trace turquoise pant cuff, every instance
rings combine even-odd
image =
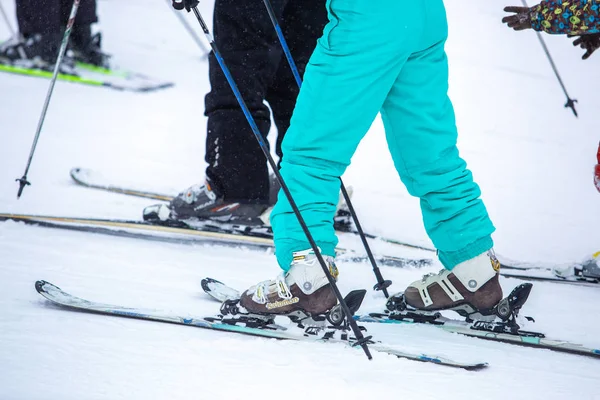
[[[276,256],[279,265],[284,272],[286,272],[290,269],[293,256],[293,252],[306,250],[311,247],[308,241],[287,240],[283,239],[278,241],[277,245]],[[320,248],[323,255],[335,257],[335,246],[333,243],[317,242],[318,247]]]
[[[438,256],[441,262],[447,270],[452,270],[456,265],[473,258],[489,250],[493,247],[493,241],[491,236],[486,236],[470,244],[464,248],[458,251],[448,252],[439,251]]]

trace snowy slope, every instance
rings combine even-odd
[[[201,294],[200,279],[209,275],[241,288],[278,273],[271,254],[216,247],[163,244],[22,226],[12,222],[0,224],[0,282],[7,283],[0,296],[0,399],[66,398],[71,399],[164,398],[238,398],[261,395],[283,395],[287,398],[346,398],[402,396],[406,398],[597,398],[598,360],[457,337],[423,327],[376,326],[369,330],[378,338],[397,341],[410,350],[491,362],[490,369],[480,372],[459,371],[381,356],[368,363],[362,354],[336,346],[276,342],[187,328],[61,311],[48,306],[32,287],[36,279],[45,279],[74,294],[103,302],[165,309],[194,314],[215,314],[217,305]],[[456,107],[461,149],[483,190],[485,201],[498,229],[495,238],[498,252],[523,261],[565,262],[581,258],[599,248],[600,198],[591,183],[597,140],[600,54],[585,62],[565,38],[546,38],[572,97],[579,99],[579,120],[562,108],[565,99],[533,33],[513,33],[500,24],[505,4],[499,1],[447,0],[450,25],[451,94]],[[139,218],[143,207],[153,202],[79,188],[69,181],[68,170],[76,165],[96,169],[110,179],[132,181],[155,190],[179,190],[203,179],[204,130],[203,95],[209,90],[206,59],[162,0],[105,0],[98,3],[105,46],[119,65],[175,82],[175,88],[148,94],[131,94],[58,83],[29,177],[33,184],[17,202],[15,178],[22,176],[48,81],[3,74],[0,84],[0,212]],[[394,172],[379,119],[359,149],[344,179],[355,188],[355,203],[366,229],[416,243],[427,244],[416,199],[410,198]],[[600,346],[596,304],[600,303],[599,289],[537,283],[523,312],[537,320],[526,328],[589,345]],[[374,282],[369,265],[342,265],[341,291],[371,286]],[[381,268],[398,291],[428,270]],[[376,310],[384,299],[370,292],[362,311]],[[200,4],[206,19],[211,20],[212,1]],[[501,282],[507,292],[520,281],[506,279]],[[7,9],[13,10],[13,1],[0,0]],[[0,22],[0,38],[9,34]]]

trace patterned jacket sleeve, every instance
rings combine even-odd
[[[533,7],[532,18],[532,28],[537,31],[543,31],[550,34],[569,34],[576,35],[596,33],[600,33],[600,0],[545,0]]]

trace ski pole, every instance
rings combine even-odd
[[[355,345],[360,345],[370,361],[372,356],[368,347],[368,343],[371,337],[365,337],[353,317],[353,315],[340,292],[334,279],[331,275],[322,255],[299,210],[288,187],[280,173],[267,145],[259,130],[257,125],[238,88],[217,46],[211,33],[197,8],[199,0],[173,0],[173,7],[178,10],[181,10],[185,7],[188,11],[193,11],[212,49],[214,55],[226,78],[247,120],[258,143],[274,173],[300,224],[337,298],[356,339]]]
[[[179,21],[180,21],[184,28],[190,35],[194,41],[198,46],[205,54],[209,52],[206,47],[203,41],[197,34],[187,21],[177,10],[173,10],[171,4],[171,0],[166,0],[167,4],[173,11]]]
[[[2,15],[11,36],[19,40],[21,39],[20,34],[17,34],[17,33],[13,28],[9,18],[3,7],[2,3],[0,1],[0,12]],[[21,46],[17,46],[17,50],[19,54],[22,59],[26,59],[28,58],[24,50]]]
[[[19,189],[16,197],[19,199],[26,185],[32,184],[27,179],[27,175],[30,167],[43,125],[58,74],[60,65],[66,49],[71,32],[77,13],[80,2],[80,0],[74,0],[73,4],[59,51],[54,69],[53,74],[40,117],[32,146],[30,152],[26,168],[24,174],[20,179],[16,179],[19,184]]]
[[[356,227],[373,269],[377,282],[373,289],[377,291],[382,291],[387,299],[389,296],[387,289],[393,282],[384,279],[374,257],[370,247],[352,203],[350,197],[340,176],[341,190]],[[299,88],[302,86],[302,79],[296,65],[273,8],[270,0],[263,0],[264,3],[285,55],[293,74]]]
[[[577,103],[577,100],[570,97],[556,65],[542,36],[540,32],[536,31],[536,34],[541,45],[551,66],[558,81],[566,97],[567,97],[567,101],[564,106],[566,108],[570,108],[576,117],[578,117],[578,113],[575,107],[575,103]],[[522,0],[523,5],[528,8],[529,8],[526,0]]]

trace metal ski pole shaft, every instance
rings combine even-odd
[[[208,53],[210,51],[206,47],[204,41],[200,38],[196,32],[190,25],[187,21],[177,10],[173,9],[171,0],[166,0],[167,4],[173,11],[177,18],[181,23],[186,31],[189,33],[193,40],[204,53]]]
[[[282,189],[292,208],[332,288],[337,298],[356,339],[355,345],[360,345],[368,358],[373,359],[367,344],[371,337],[364,337],[353,316],[338,288],[334,278],[331,275],[322,255],[303,218],[288,188],[275,163],[255,121],[250,112],[227,66],[224,61],[214,40],[210,32],[197,7],[193,6],[191,9],[194,13],[213,51],[214,55],[222,70],[259,144],[280,184]],[[176,9],[183,9],[182,4],[184,0],[173,0],[173,4]]]
[[[551,66],[558,81],[564,93],[567,98],[567,102],[565,104],[564,108],[570,108],[576,117],[578,117],[578,113],[575,107],[575,103],[577,103],[577,100],[570,97],[556,65],[542,36],[540,32],[536,31],[536,34],[541,45]],[[529,8],[526,0],[522,0],[523,5]]]
[[[18,40],[20,39],[20,35],[15,31],[5,10],[2,4],[2,2],[0,2],[0,12],[2,15],[10,34],[14,38]],[[21,46],[17,46],[17,50],[19,54],[22,59],[26,59],[28,58],[24,50]]]
[[[54,68],[53,74],[45,100],[38,124],[36,132],[25,171],[24,174],[21,178],[15,180],[20,183],[17,198],[20,198],[21,195],[25,186],[30,184],[27,179],[27,176],[36,148],[43,125],[58,74],[61,62],[67,47],[68,42],[74,22],[76,17],[80,2],[80,0],[74,0],[73,4],[59,51]]]
[[[367,240],[346,188],[341,178],[340,179],[342,193],[348,207],[353,220],[354,221],[359,235],[373,269],[377,282],[373,289],[382,291],[387,299],[389,296],[387,289],[393,282],[384,280]],[[273,8],[270,0],[263,0],[264,3],[281,45],[284,53],[297,83],[299,88],[302,86],[302,79],[296,65]]]

